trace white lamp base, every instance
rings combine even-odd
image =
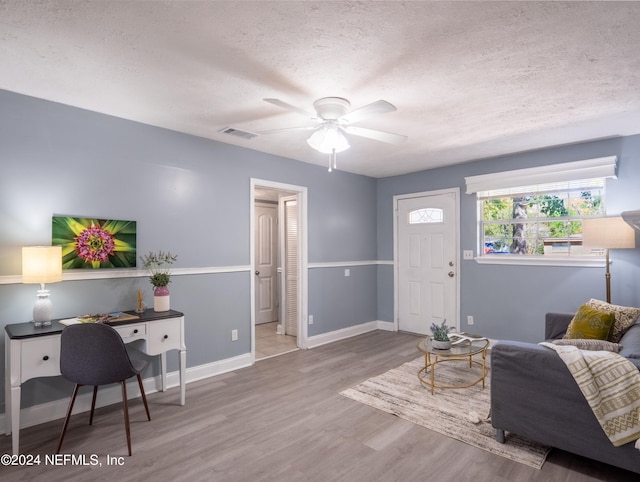
[[[52,312],[53,310],[51,301],[49,297],[49,290],[43,289],[37,291],[38,298],[33,309],[33,319],[35,327],[50,326],[51,324]]]

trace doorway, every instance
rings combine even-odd
[[[301,329],[303,315],[306,311],[306,277],[302,267],[306,265],[306,246],[304,242],[306,231],[306,210],[300,208],[300,204],[304,205],[304,188],[252,180],[253,221],[252,226],[253,307],[252,312],[252,350],[254,361],[284,354],[304,346],[306,342],[306,330]]]
[[[458,252],[459,238],[459,189],[452,189],[426,193],[398,196],[394,198],[396,216],[395,221],[396,271],[395,275],[396,297],[396,313],[398,330],[425,335],[429,334],[431,323],[441,324],[446,319],[449,326],[459,327],[459,289],[458,274],[459,256]]]

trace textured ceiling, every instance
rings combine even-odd
[[[394,175],[513,152],[592,139],[640,133],[640,2],[411,2],[389,1],[342,2],[314,1],[150,1],[0,0],[0,88],[324,166],[328,156],[313,151],[305,142],[310,132],[296,131],[265,135],[247,141],[218,132],[228,126],[252,132],[314,123],[262,100],[273,97],[311,111],[317,97],[338,96],[350,99],[353,109],[384,98],[399,110],[358,122],[358,126],[408,135],[408,141],[400,147],[350,136],[351,148],[338,156],[338,169],[378,177]]]

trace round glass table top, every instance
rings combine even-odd
[[[417,345],[418,350],[425,354],[431,354],[441,356],[450,356],[454,357],[474,355],[481,352],[487,348],[489,344],[489,339],[482,339],[470,342],[464,342],[454,345],[449,349],[441,349],[433,348],[430,336],[419,341]]]

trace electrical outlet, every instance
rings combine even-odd
[[[237,341],[238,339],[238,331],[237,329],[233,329],[231,333],[231,341]]]
[[[467,324],[470,325],[474,325],[474,321],[473,316],[469,315],[468,317],[467,315]]]
[[[313,316],[314,315],[309,315],[308,318],[308,324],[311,325],[314,323]]]
[[[348,268],[344,270],[344,275],[345,277],[349,277],[350,275],[350,268],[349,270]]]

